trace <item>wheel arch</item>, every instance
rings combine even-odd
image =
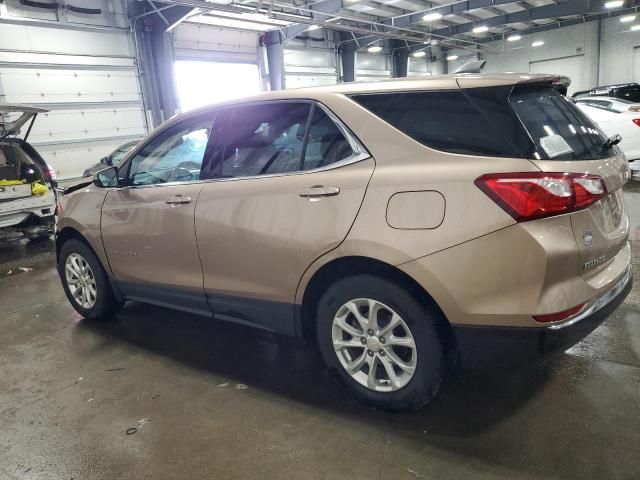
[[[334,259],[324,264],[312,275],[305,288],[302,296],[301,313],[301,335],[305,338],[313,338],[315,334],[316,314],[318,303],[322,295],[331,284],[340,279],[350,276],[365,274],[375,275],[393,282],[407,289],[417,300],[440,313],[442,321],[440,326],[447,331],[447,338],[453,333],[446,316],[431,294],[411,276],[393,265],[374,258],[362,256],[347,256]]]

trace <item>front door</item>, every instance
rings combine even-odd
[[[196,209],[196,229],[204,276],[204,287],[212,310],[221,317],[229,317],[278,332],[293,334],[294,299],[297,286],[304,272],[315,259],[339,245],[346,236],[355,219],[374,168],[374,160],[365,153],[360,145],[321,108],[310,103],[286,101],[261,103],[239,106],[229,113],[228,128],[224,136],[225,147],[211,173],[215,181],[206,183],[200,195]]]
[[[201,167],[213,121],[211,114],[184,118],[166,128],[151,139],[121,167],[125,186],[109,191],[102,209],[101,230],[110,268],[119,286],[128,298],[175,306],[193,312],[209,314],[203,290],[203,279],[194,230],[194,215],[197,199],[204,185],[200,181]]]

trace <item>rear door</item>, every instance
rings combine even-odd
[[[622,187],[629,177],[628,161],[618,148],[604,146],[608,136],[578,108],[568,99],[550,87],[516,87],[510,95],[510,104],[532,139],[535,151],[533,163],[544,172],[562,172],[597,175],[604,180],[608,195],[588,208],[571,214],[571,222],[580,253],[579,271],[582,276],[589,277],[605,266],[627,242],[629,231],[629,224],[622,197]]]
[[[294,299],[297,286],[304,272],[315,259],[339,245],[346,236],[358,212],[374,167],[374,162],[350,133],[321,106],[302,101],[281,101],[242,105],[226,112],[228,126],[223,145],[214,147],[216,161],[209,172],[213,181],[206,183],[200,195],[196,209],[196,231],[204,275],[204,286],[210,306],[217,315],[230,317],[275,331],[293,334]]]

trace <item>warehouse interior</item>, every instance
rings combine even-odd
[[[431,403],[415,411],[386,411],[355,400],[325,367],[314,339],[288,337],[241,322],[227,322],[130,300],[111,322],[83,318],[68,301],[56,268],[61,252],[58,235],[52,229],[36,239],[26,232],[0,239],[0,479],[214,478],[227,479],[629,479],[640,478],[640,297],[636,286],[607,320],[581,341],[548,362],[514,370],[478,371],[457,366]],[[21,128],[52,174],[51,196],[89,187],[98,171],[111,165],[120,148],[122,161],[177,115],[210,105],[290,89],[402,80],[412,89],[420,81],[456,75],[549,74],[570,79],[565,97],[594,89],[594,99],[612,85],[640,85],[640,0],[0,0],[0,118],[11,126],[15,104],[32,106],[35,120]],[[632,275],[637,283],[640,257],[640,180],[626,168],[623,192]],[[622,134],[621,151],[632,161],[631,142],[640,141],[640,130]],[[68,213],[58,197],[55,222]],[[257,249],[274,240],[265,236],[250,243]],[[0,233],[4,201],[0,182]],[[240,226],[248,214],[244,211],[235,218]],[[100,226],[99,211],[91,222]]]

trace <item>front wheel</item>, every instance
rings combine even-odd
[[[122,308],[122,302],[118,301],[114,294],[102,265],[91,249],[84,243],[74,238],[64,243],[60,252],[58,269],[65,293],[68,299],[76,311],[86,318],[95,319],[109,319]]]
[[[376,407],[392,410],[416,409],[427,403],[436,395],[448,369],[449,356],[440,313],[419,301],[397,284],[385,279],[369,275],[360,275],[339,280],[327,290],[319,301],[317,323],[318,344],[326,364],[358,398]]]

